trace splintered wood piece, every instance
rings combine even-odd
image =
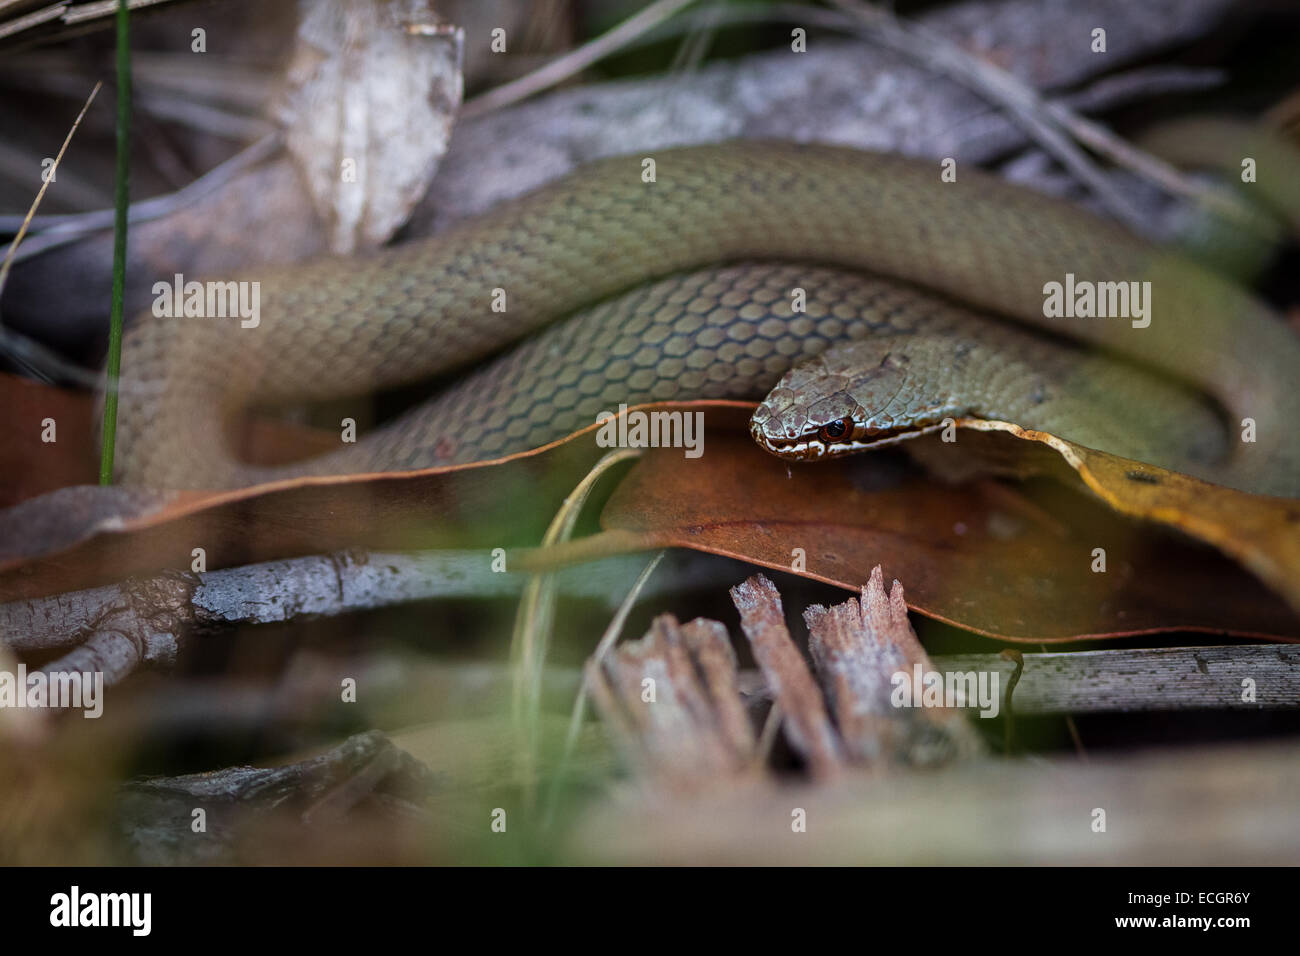
[[[874,766],[898,762],[925,765],[974,756],[982,752],[982,743],[959,709],[945,706],[921,706],[922,701],[908,700],[908,707],[894,702],[894,690],[902,679],[910,686],[917,672],[925,676],[936,672],[909,623],[902,585],[895,580],[888,597],[884,590],[882,568],[876,565],[860,597],[832,607],[811,606],[803,613],[810,632],[809,647],[846,748],[852,761]],[[985,686],[1000,686],[990,675]]]
[[[697,771],[723,767],[727,750],[712,732],[709,702],[701,690],[684,642],[678,639],[680,628],[675,618],[660,615],[652,624],[651,629],[641,640],[629,642],[608,659],[607,668],[622,704],[631,716],[639,736],[654,765],[691,775]]]
[[[785,623],[783,606],[775,585],[763,574],[756,574],[730,590],[732,599],[740,614],[742,627],[778,704],[784,713],[784,731],[792,747],[807,761],[810,772],[815,778],[824,779],[834,776],[844,765],[842,745],[826,711],[824,700],[803,658],[794,644]]]
[[[709,696],[722,738],[740,762],[746,763],[755,756],[756,738],[741,696],[736,656],[726,628],[722,623],[697,617],[682,627],[682,633],[703,679],[704,690]]]
[[[986,748],[960,708],[977,705],[995,715],[1001,707],[1001,673],[992,667],[955,674],[937,671],[911,628],[900,582],[886,595],[882,569],[877,565],[858,598],[830,607],[815,605],[804,611],[820,687],[788,631],[780,595],[771,580],[758,573],[730,590],[789,743],[803,759],[813,780],[833,779],[850,765],[879,772],[898,766],[929,766],[982,755]],[[672,615],[660,615],[642,639],[626,643],[602,660],[588,660],[587,676],[592,695],[618,745],[646,781],[679,791],[752,779],[759,747],[742,697],[736,657],[724,624],[700,618],[681,626]]]
[[[601,661],[587,661],[588,683],[596,706],[606,721],[618,746],[647,783],[671,790],[688,791],[721,784],[729,785],[754,775],[755,738],[740,697],[736,663],[724,625],[699,618],[682,627],[672,615],[660,615],[642,639],[624,643]]]

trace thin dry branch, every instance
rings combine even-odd
[[[879,41],[964,84],[1005,107],[1033,138],[1064,165],[1079,180],[1089,186],[1111,212],[1139,232],[1143,229],[1145,216],[1126,195],[1065,133],[1173,194],[1194,199],[1221,212],[1249,222],[1251,215],[1233,195],[1217,187],[1186,177],[1170,165],[1138,149],[1091,120],[1085,119],[1063,104],[1046,101],[1036,90],[1005,70],[971,54],[921,24],[900,19],[891,12],[859,0],[832,0],[833,5],[862,22]]]
[[[658,25],[696,0],[656,0],[652,4],[600,36],[548,63],[544,67],[480,95],[464,104],[460,115],[466,118],[485,113],[520,100],[569,79]]]
[[[185,612],[187,626],[199,632],[239,625],[302,621],[438,598],[517,598],[529,578],[521,574],[493,571],[494,556],[488,551],[367,552],[357,551],[267,562],[191,575],[194,582]],[[172,576],[166,576],[0,604],[0,642],[19,653],[44,653],[73,647],[85,641],[112,610],[130,602],[140,588],[165,587]],[[555,572],[557,593],[600,601],[610,607],[641,568],[641,555],[619,556]],[[718,584],[735,575],[730,566],[690,552],[677,552],[644,593],[652,595],[712,580]]]
[[[96,83],[67,133],[64,140],[31,205],[13,241],[8,245],[4,260],[0,265],[0,295],[2,293],[14,260],[15,253],[25,237],[31,222],[51,182],[55,180],[55,175],[65,153],[83,118],[100,90],[102,83]]]

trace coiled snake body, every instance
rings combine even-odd
[[[937,164],[835,147],[746,142],[658,151],[655,182],[643,182],[641,156],[604,160],[440,236],[394,247],[368,260],[327,260],[240,277],[261,282],[261,324],[245,330],[237,320],[141,317],[125,336],[123,378],[160,384],[159,391],[123,393],[119,414],[119,476],[130,483],[177,487],[226,487],[295,474],[397,470],[497,457],[561,437],[622,402],[718,397],[760,399],[798,362],[826,357],[785,382],[755,419],[755,437],[780,454],[798,417],[832,393],[845,374],[873,370],[883,408],[865,409],[872,435],[897,439],[939,408],[1016,421],[1075,441],[1253,491],[1297,496],[1300,345],[1268,309],[1245,290],[1078,209],[962,168],[955,183],[941,183]],[[554,326],[358,443],[311,461],[275,470],[232,459],[225,439],[229,422],[253,405],[363,393],[465,366],[555,322]],[[1139,329],[1125,318],[1047,318],[1043,287],[1070,274],[1092,281],[1151,281],[1151,323]],[[1239,423],[1253,419],[1255,442],[1239,442]],[[803,290],[807,307],[795,312],[795,289]]]

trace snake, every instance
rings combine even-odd
[[[496,459],[562,438],[622,404],[724,398],[759,401],[750,429],[762,448],[791,460],[809,460],[905,441],[958,414],[1004,420],[1249,492],[1297,495],[1300,343],[1268,305],[1234,283],[1101,217],[964,166],[947,182],[936,162],[831,145],[738,141],[607,158],[432,237],[397,244],[365,257],[323,259],[231,277],[260,284],[260,321],[248,329],[236,319],[141,316],[127,329],[121,359],[122,378],[151,386],[123,390],[119,405],[116,474],[124,483],[177,488],[223,488],[300,476],[397,471]],[[242,462],[231,448],[231,429],[255,408],[355,396],[437,376],[452,378],[440,393],[327,455],[276,467]],[[1150,322],[1046,315],[1044,289],[1069,274],[1088,281],[1150,281]]]

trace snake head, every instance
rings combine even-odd
[[[909,397],[914,394],[906,357],[889,354],[864,366],[853,348],[842,348],[812,359],[787,373],[754,412],[749,425],[752,437],[762,448],[786,460],[811,461],[850,454],[896,443],[940,429],[943,418],[952,412],[948,403],[939,401],[912,402]]]

